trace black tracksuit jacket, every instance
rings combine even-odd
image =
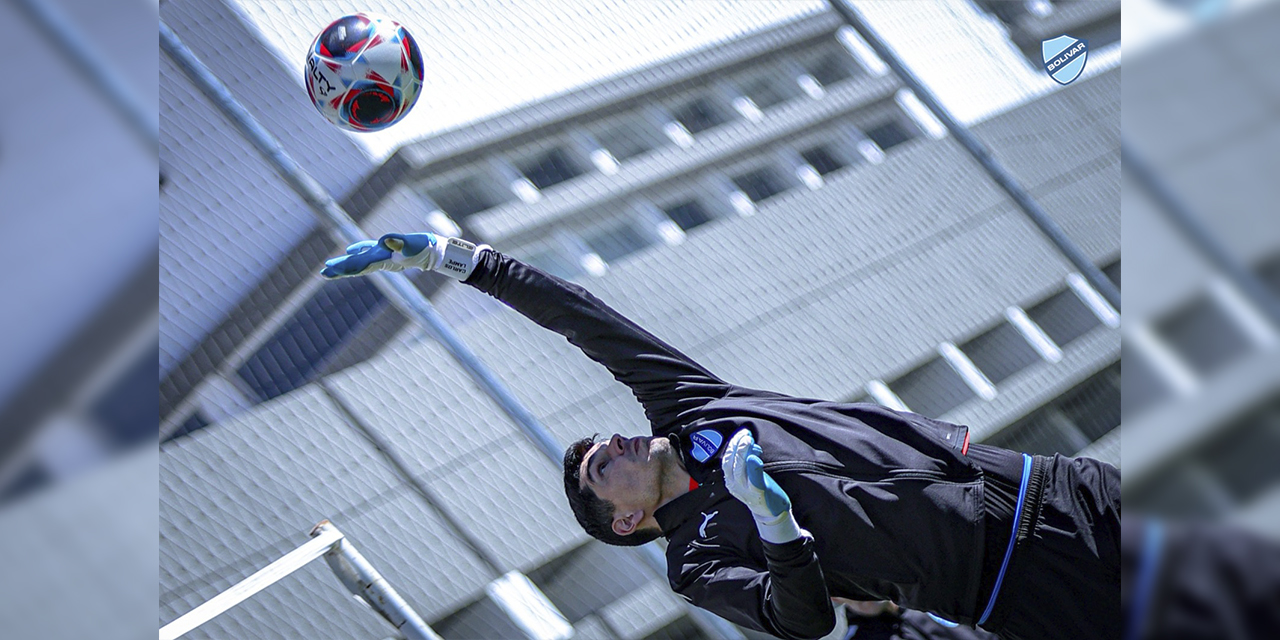
[[[730,385],[604,304],[584,289],[493,251],[486,251],[467,283],[497,298],[541,326],[561,334],[634,391],[656,435],[671,437],[698,487],[661,507],[655,515],[669,544],[666,552],[670,585],[687,600],[733,622],[785,638],[813,638],[829,632],[835,622],[831,598],[889,600],[971,625],[978,606],[984,530],[982,473],[966,455],[967,428],[869,404],[851,404],[799,398]],[[762,544],[749,510],[726,491],[719,463],[720,450],[736,431],[749,428],[762,449],[766,470],[790,497],[797,522],[813,536],[782,545]]]

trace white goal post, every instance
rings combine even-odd
[[[311,530],[309,541],[173,621],[159,629],[159,640],[174,640],[214,618],[323,555],[339,580],[356,596],[395,627],[409,640],[441,640],[385,580],[351,544],[340,531],[327,520],[323,520]]]

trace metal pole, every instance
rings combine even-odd
[[[341,244],[349,244],[365,239],[365,235],[327,191],[286,153],[282,145],[239,104],[229,90],[180,40],[164,21],[159,22],[160,46],[204,94],[231,122],[306,203]],[[375,284],[402,312],[429,330],[488,396],[508,415],[533,443],[559,467],[563,449],[550,433],[521,404],[500,380],[485,366],[404,274],[379,272],[373,276]]]
[[[407,603],[345,537],[341,537],[324,555],[325,560],[338,578],[347,588],[402,633],[409,640],[441,640]],[[310,535],[314,537],[327,535],[338,530],[326,519],[315,526]]]
[[[175,640],[294,572],[325,553],[342,538],[342,534],[335,529],[319,532],[313,530],[311,540],[166,625],[159,630],[159,640]]]
[[[215,106],[227,117],[278,173],[310,207],[340,243],[349,244],[365,239],[364,233],[329,194],[287,154],[280,143],[243,108],[226,87],[181,41],[163,20],[159,22],[160,46]],[[462,341],[419,290],[401,273],[378,272],[372,277],[380,290],[409,317],[416,320],[430,331],[477,383],[502,409],[556,468],[560,468],[563,448]],[[695,623],[712,637],[741,640],[745,637],[728,622],[702,609],[689,606],[689,612]],[[651,542],[639,554],[660,579],[666,579],[666,561]]]
[[[131,91],[123,78],[104,62],[105,58],[91,47],[88,40],[58,8],[48,1],[36,0],[15,0],[17,4],[44,34],[53,41],[55,49],[67,57],[73,68],[86,78],[124,118],[153,151],[158,149],[159,139],[158,117],[153,110],[142,103],[136,91]]]
[[[950,133],[971,155],[1088,282],[1118,313],[1121,309],[1121,297],[1118,288],[1086,256],[1006,169],[994,157],[986,146],[963,125],[959,123],[865,21],[849,0],[827,0],[833,10],[868,43],[876,53],[948,129]]]
[[[1252,272],[1225,247],[1203,223],[1203,218],[1192,211],[1156,173],[1153,167],[1141,156],[1132,150],[1132,145],[1121,139],[1122,171],[1130,175],[1188,241],[1219,269],[1270,318],[1272,322],[1280,327],[1280,299]]]

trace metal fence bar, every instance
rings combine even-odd
[[[989,149],[964,126],[958,122],[927,87],[917,78],[868,24],[849,0],[827,0],[833,10],[868,43],[875,52],[916,95],[1001,188],[1007,193],[1025,214],[1118,313],[1121,309],[1121,298],[1119,290],[1105,275],[1061,229],[1058,225],[991,153]]]
[[[159,630],[159,640],[173,640],[180,637],[233,607],[328,552],[344,535],[332,528],[316,535],[309,541],[168,624]]]
[[[1280,326],[1280,298],[1270,291],[1261,279],[1252,272],[1223,245],[1204,223],[1203,217],[1193,212],[1183,199],[1176,196],[1171,188],[1156,172],[1146,159],[1132,149],[1132,145],[1121,139],[1122,171],[1132,177],[1136,182],[1157,205],[1158,209],[1169,219],[1187,241],[1228,277],[1275,325]]]
[[[324,188],[287,154],[282,145],[241,106],[225,85],[185,45],[164,21],[159,21],[160,48],[168,54],[183,72],[259,152],[275,170],[310,207],[340,243],[349,244],[365,239],[364,233]],[[558,470],[562,461],[563,448],[554,438],[465,344],[416,287],[401,273],[378,272],[373,276],[376,286],[409,317],[428,329],[482,389],[487,393]],[[688,612],[696,624],[711,637],[732,640],[742,640],[745,636],[727,621],[695,607],[689,607]],[[639,554],[660,579],[666,580],[666,561],[654,547]]]
[[[442,640],[434,632],[363,556],[329,521],[325,520],[317,524],[310,534],[318,539],[337,533],[338,539],[323,556],[334,573],[345,586],[410,640]]]

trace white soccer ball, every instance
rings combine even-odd
[[[402,119],[416,102],[423,83],[423,66],[421,54],[415,41],[403,26],[387,17],[365,12],[341,17],[320,32],[308,52],[305,71],[305,81],[310,98],[317,109],[326,119],[344,129],[360,132],[376,131],[387,128]]]

